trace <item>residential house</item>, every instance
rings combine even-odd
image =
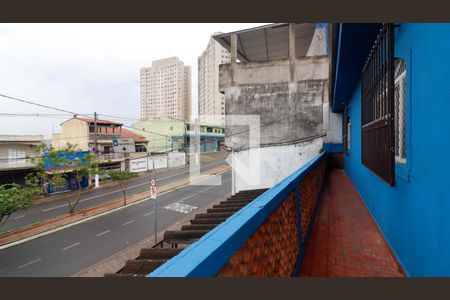
[[[36,150],[37,152],[38,147],[44,140],[43,135],[0,135],[0,184],[13,183],[24,184],[24,177],[37,167],[29,158],[37,155]]]
[[[57,149],[61,149],[68,143],[75,144],[83,151],[94,151],[96,141],[97,143],[97,152],[102,163],[107,164],[119,165],[123,169],[125,165],[123,160],[127,157],[138,157],[143,155],[139,152],[147,152],[147,148],[148,140],[141,134],[123,128],[123,124],[118,122],[100,119],[95,120],[90,118],[86,118],[76,116],[61,123],[61,133],[57,134],[53,134],[52,145]],[[113,148],[112,140],[122,138],[134,138],[136,152],[132,153],[114,153]],[[97,127],[97,133],[94,131]]]

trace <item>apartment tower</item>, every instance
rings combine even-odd
[[[230,53],[211,37],[206,48],[198,59],[198,113],[202,121],[202,116],[209,115],[225,115],[225,96],[219,92],[219,65],[231,62],[230,61]],[[224,118],[221,118],[220,124],[224,125]],[[213,120],[203,120],[211,122]],[[220,32],[212,34],[215,35],[220,33]]]
[[[186,65],[176,57],[171,57],[164,59],[153,61],[151,67],[146,67],[142,68],[140,74],[141,96],[141,120],[146,120],[161,117],[167,117],[185,120],[189,120],[191,112],[191,67]]]

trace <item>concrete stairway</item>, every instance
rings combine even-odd
[[[155,248],[145,248],[141,249],[139,257],[133,260],[128,260],[123,268],[116,273],[113,274],[109,273],[104,275],[107,277],[142,277],[150,273],[170,259],[181,252],[185,248],[199,239],[208,232],[214,228],[266,191],[265,189],[242,191],[232,196],[216,205],[211,208],[207,209],[206,213],[200,213],[195,215],[194,219],[190,220],[190,225],[183,225],[180,230],[168,231],[164,232],[163,242],[159,245],[169,244],[171,247]]]

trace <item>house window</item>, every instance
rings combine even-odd
[[[349,149],[350,149],[350,140],[349,136],[351,128],[350,123],[350,119],[348,115],[348,106],[346,106],[343,115],[343,126],[344,130],[343,134],[344,152],[344,154],[347,154]]]
[[[26,149],[20,149],[17,148],[13,149],[9,149],[8,155],[8,159],[13,160],[18,160],[26,157],[25,150]]]
[[[346,148],[347,150],[345,151],[349,151],[351,148],[351,120],[349,116],[348,118],[347,128],[346,143]]]
[[[141,144],[138,144],[135,146],[136,152],[147,152],[146,146]]]
[[[385,24],[380,31],[365,64],[363,68],[361,82],[362,114],[361,118],[362,156],[362,164],[392,186],[395,184],[395,122],[394,71],[394,28],[393,24]]]
[[[395,159],[396,163],[406,164],[406,155],[407,157],[406,148],[406,64],[404,60],[400,58],[395,59],[394,86],[394,96],[395,118]]]

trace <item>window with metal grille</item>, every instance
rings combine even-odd
[[[343,138],[344,146],[344,154],[347,154],[350,149],[350,145],[351,129],[351,122],[350,118],[348,114],[348,106],[346,106],[344,112],[343,116],[344,130]]]
[[[406,164],[406,155],[407,157],[406,148],[406,64],[404,60],[400,58],[395,58],[394,86],[395,85],[394,91],[395,123],[395,159],[396,163]]]
[[[395,183],[395,121],[394,88],[394,28],[393,24],[386,24],[382,26],[368,57],[363,69],[361,79],[362,107],[362,163],[382,179],[393,186]]]

